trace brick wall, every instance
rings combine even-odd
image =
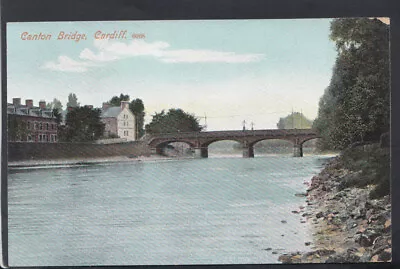
[[[139,156],[150,156],[150,149],[145,142],[139,141],[135,141],[133,142],[115,144],[102,144],[80,143],[40,143],[18,142],[8,142],[8,161],[39,160],[67,159],[70,158],[92,158],[99,157],[122,156],[134,155]]]

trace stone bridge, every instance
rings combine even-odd
[[[258,141],[273,139],[279,139],[292,142],[294,146],[294,157],[303,157],[303,151],[302,146],[304,142],[312,139],[319,138],[319,134],[315,130],[309,129],[267,129],[267,130],[223,131],[195,132],[167,133],[161,134],[147,135],[146,140],[153,153],[162,154],[163,150],[169,143],[176,142],[183,142],[188,144],[194,150],[196,157],[207,158],[208,156],[208,146],[213,142],[225,140],[237,141],[242,145],[243,151],[243,157],[247,158],[254,157],[254,146]]]

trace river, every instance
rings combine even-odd
[[[228,157],[220,158],[172,160],[163,161],[120,163],[38,169],[10,169],[8,178],[9,192],[9,260],[11,266],[46,266],[195,264],[243,264],[276,263],[279,254],[292,251],[310,250],[304,243],[311,240],[311,232],[306,224],[300,223],[301,215],[290,213],[305,203],[305,199],[294,195],[307,189],[303,182],[319,172],[327,157],[314,155],[297,158],[279,155],[258,157],[249,159]]]

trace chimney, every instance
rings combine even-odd
[[[46,102],[42,100],[39,102],[39,105],[40,109],[44,110],[45,108],[46,110]]]
[[[102,107],[103,110],[107,110],[109,107],[109,103],[105,102],[103,102]]]
[[[33,106],[33,100],[32,99],[29,99],[25,100],[26,105],[28,108],[32,108]]]
[[[125,107],[129,108],[129,101],[121,101],[121,109],[124,109]]]
[[[21,98],[13,98],[13,105],[16,106],[20,106],[21,104]]]

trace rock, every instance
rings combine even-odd
[[[391,231],[391,219],[388,219],[384,224],[384,232],[386,233]]]
[[[376,228],[367,228],[364,233],[358,234],[356,234],[355,238],[355,242],[359,244],[360,246],[364,247],[368,247],[372,246],[375,239],[382,234],[380,230]]]
[[[273,249],[271,248],[267,248],[263,250],[269,251]]]
[[[311,242],[305,242],[305,246],[310,246],[311,244]]]
[[[302,262],[301,261],[301,257],[299,252],[296,253],[286,254],[279,256],[278,260],[285,264],[296,263]]]
[[[284,237],[284,234],[283,234],[280,236]]]
[[[325,262],[328,263],[355,263],[360,262],[360,257],[351,252],[345,252],[347,253],[343,253],[332,256],[328,258]]]
[[[304,213],[303,212],[302,217],[307,217],[312,215],[309,213]]]
[[[317,218],[322,218],[324,216],[323,212],[320,212],[316,214],[316,218],[319,219]]]
[[[301,220],[300,223],[306,223],[306,221],[305,220]]]
[[[380,253],[378,257],[380,261],[386,262],[390,260],[391,260],[392,255],[391,253],[391,249],[389,248],[390,249],[386,249]]]
[[[273,250],[272,254],[278,254],[278,252],[274,251]]]
[[[294,211],[290,211],[295,214],[299,214],[300,212],[295,210]]]
[[[387,238],[383,237],[384,236],[380,236],[378,237],[374,240],[372,245],[373,245],[372,249],[374,250],[378,250],[378,249],[383,247],[387,247],[388,243],[388,242]]]
[[[295,196],[298,197],[305,197],[309,194],[305,193],[296,193]]]
[[[317,256],[326,256],[330,255],[335,254],[335,251],[334,250],[326,249],[321,249],[314,251],[305,253],[304,256],[307,257],[314,255]]]
[[[281,223],[285,223],[284,224],[288,222],[286,220],[282,220]]]
[[[379,256],[377,255],[375,255],[370,259],[370,263],[371,262],[375,263],[379,261]]]
[[[302,210],[306,207],[303,206],[300,206],[299,209]]]

